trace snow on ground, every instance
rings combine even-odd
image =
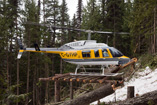
[[[115,93],[112,94],[104,98],[100,99],[100,102],[113,102],[115,101],[115,97],[117,101],[124,100],[127,98],[127,86],[135,86],[135,97],[136,95],[136,94],[141,95],[146,93],[149,92],[156,90],[157,90],[157,70],[156,68],[153,72],[149,67],[146,67],[144,71],[140,72],[136,72],[131,80],[128,81],[130,82],[124,82],[124,87],[116,90]],[[90,104],[92,105],[96,105],[97,103],[97,101],[96,101],[92,103]]]

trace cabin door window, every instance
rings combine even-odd
[[[100,57],[99,54],[99,50],[94,50],[95,57]]]
[[[109,57],[109,55],[107,49],[103,49],[105,50],[102,50],[103,57]]]
[[[82,57],[85,58],[90,58],[91,56],[91,51],[89,50],[87,51],[82,51]]]

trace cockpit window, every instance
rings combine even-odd
[[[109,48],[110,51],[113,57],[120,57],[124,55],[118,50],[112,47],[113,48]]]
[[[102,51],[103,57],[109,57],[108,53],[106,49],[103,49]]]

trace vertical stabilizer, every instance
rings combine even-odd
[[[24,50],[23,51],[24,48],[22,44],[22,42],[19,38],[18,40],[17,38],[18,44],[20,48],[19,52],[17,56],[17,59],[20,59]]]

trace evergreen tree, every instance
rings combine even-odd
[[[44,2],[45,8],[44,12],[45,11],[44,19],[45,17],[45,23],[51,24],[50,23],[53,25],[59,25],[60,18],[59,15],[59,10],[60,8],[59,7],[58,0],[45,0]],[[55,42],[56,34],[56,30],[57,29],[53,28],[53,32],[51,36],[51,44],[50,42],[51,46],[54,46]]]
[[[107,18],[106,16],[107,21],[106,23],[108,26],[107,27],[110,31],[115,32],[119,32],[123,31],[122,28],[123,21],[122,19],[124,18],[122,18],[124,14],[124,6],[123,8],[124,4],[124,0],[114,0],[110,1],[112,0],[107,0],[106,2],[107,10],[106,8],[107,14]],[[120,41],[118,39],[121,37],[114,34],[113,37],[110,38],[113,38],[113,46],[119,48],[120,44],[119,46]]]
[[[69,34],[69,40],[70,42],[76,40],[78,40],[77,36],[77,32],[72,30],[71,30]],[[70,26],[73,28],[77,28],[77,21],[75,13],[70,23]]]
[[[83,11],[83,15],[82,20],[83,18],[82,24],[82,28],[86,29],[95,30],[100,30],[101,26],[102,26],[101,23],[100,8],[100,6],[98,6],[96,0],[89,0],[89,2],[87,2],[87,6],[85,7]],[[102,40],[100,39],[102,38],[98,37],[98,34],[94,34],[93,36],[92,34],[92,38],[93,38],[98,41]],[[86,37],[87,39],[87,36]]]
[[[81,29],[82,15],[82,11],[83,7],[82,0],[78,0],[77,13],[77,28],[80,29]],[[78,32],[78,39],[80,39],[81,33],[82,32]]]
[[[47,23],[55,26],[60,24],[60,7],[58,3],[58,0],[44,0],[44,5],[43,3],[44,11],[44,23]],[[56,55],[51,54],[53,55],[51,55],[47,54],[44,60],[45,60],[45,69],[46,67],[45,73],[45,77],[48,77],[50,74],[51,76],[58,72],[59,74],[59,69],[57,60],[59,59],[55,57],[59,57]],[[49,46],[50,47],[57,47],[56,44],[56,39],[59,37],[59,33],[58,35],[55,28],[50,28],[49,32],[43,35],[45,35],[44,42],[44,44]],[[50,97],[49,90],[50,89],[48,83],[44,84],[46,85],[45,98],[45,102],[46,104],[49,100],[49,95]],[[51,59],[51,63],[50,64],[49,59]],[[56,36],[57,36],[58,36],[57,38]]]
[[[60,9],[60,22],[61,24],[60,25],[64,27],[67,26],[68,26],[69,18],[68,12],[67,3],[66,4],[65,0],[62,0],[62,3],[60,7],[61,11]],[[61,45],[65,43],[66,41],[67,43],[66,38],[67,40],[67,34],[66,36],[65,31],[66,30],[62,29],[61,41]]]
[[[38,102],[40,101],[35,99],[39,99],[38,90],[37,86],[36,85],[37,81],[38,83],[38,71],[40,71],[39,67],[40,69],[41,67],[39,66],[38,59],[40,59],[40,55],[38,54],[26,53],[28,54],[27,57],[27,67],[26,65],[27,69],[27,86],[26,91],[27,95],[30,91],[34,91],[33,92],[32,96],[28,97],[27,98],[25,104],[29,104],[28,103],[30,99],[34,100],[31,102],[34,104],[40,103]],[[23,27],[25,28],[24,35],[24,42],[27,46],[28,47],[34,47],[34,45],[32,44],[36,43],[40,45],[40,39],[41,37],[40,32],[40,28],[38,26],[34,26],[29,24],[27,24]],[[23,13],[25,17],[23,20],[25,22],[29,21],[30,22],[35,22],[39,23],[39,13],[40,15],[39,10],[40,12],[39,7],[39,3],[36,7],[36,5],[35,1],[31,0],[27,0],[25,3],[25,11],[24,9]],[[29,75],[32,74],[34,75]],[[33,85],[30,85],[31,84]]]
[[[154,33],[154,13],[155,13],[154,9],[156,4],[157,4],[155,0],[150,0],[152,1],[147,0],[143,1],[144,0],[135,0],[133,6],[133,11],[131,13],[131,19],[130,17],[129,25],[132,37],[132,49],[134,53],[136,52],[140,54],[142,53],[146,53],[148,51],[151,53],[153,53],[153,49],[154,49],[153,45],[155,45],[154,40],[154,39],[156,35]]]
[[[69,20],[69,16],[67,12],[68,12],[67,4],[66,4],[65,0],[62,0],[62,3],[60,7],[61,7],[60,14],[61,14],[60,19],[61,23],[61,27],[62,25],[63,27],[68,25]],[[60,30],[62,31],[61,38],[61,45],[63,45],[66,41],[67,43],[66,39],[68,39],[68,36],[66,32],[68,31],[63,30],[65,29]],[[63,61],[61,57],[60,60],[60,73],[63,73]]]

